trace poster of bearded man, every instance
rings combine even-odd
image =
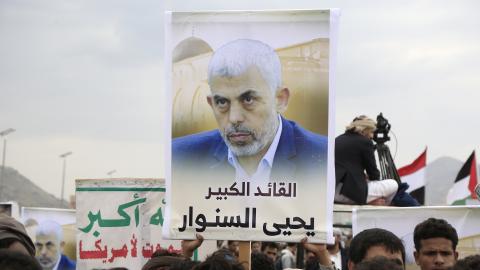
[[[311,242],[330,242],[334,186],[333,155],[333,111],[333,63],[334,59],[337,10],[289,11],[170,12],[166,13],[165,63],[167,99],[166,111],[172,114],[167,115],[165,129],[167,133],[166,166],[167,192],[166,223],[163,229],[164,237],[176,239],[193,239],[198,232],[208,239],[280,241],[297,242],[307,236]]]

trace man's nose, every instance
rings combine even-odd
[[[246,119],[244,119],[244,115],[243,108],[241,108],[241,106],[237,104],[232,104],[230,110],[229,115],[229,119],[230,123],[235,124],[237,124],[242,122]]]
[[[442,264],[444,263],[444,259],[442,255],[439,253],[437,253],[435,257],[435,264]]]
[[[40,253],[41,255],[45,255],[47,253],[47,249],[45,245],[40,248]]]

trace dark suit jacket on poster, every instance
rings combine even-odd
[[[326,172],[327,156],[327,138],[304,129],[294,122],[287,120],[282,117],[282,131],[277,149],[274,157],[270,181],[302,181],[302,178],[317,179],[321,178],[320,172]],[[228,162],[228,148],[217,129],[205,132],[177,138],[173,140],[172,147],[172,169],[173,180],[179,174],[186,170],[192,170],[201,175],[208,175],[210,179],[220,175],[233,183],[235,174],[235,170]]]
[[[74,261],[72,261],[66,256],[62,254],[61,253],[61,258],[57,269],[60,270],[74,270],[76,269],[76,265]]]
[[[366,204],[368,188],[365,172],[366,171],[370,180],[377,180],[381,177],[379,171],[377,168],[374,153],[374,146],[371,140],[357,133],[347,131],[343,134],[337,137],[335,141],[335,158],[336,184],[343,183],[343,186],[340,192],[343,195],[360,204]]]

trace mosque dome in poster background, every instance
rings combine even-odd
[[[175,47],[173,51],[172,60],[174,63],[192,57],[213,51],[209,44],[203,40],[199,38],[195,37],[190,37],[183,40]]]

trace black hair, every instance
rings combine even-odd
[[[1,249],[0,252],[0,269],[5,270],[42,270],[42,268],[38,261],[34,257],[18,252],[5,249]]]
[[[175,263],[170,266],[170,270],[190,270],[200,263],[200,262],[187,259],[188,260],[183,260]]]
[[[396,261],[382,256],[377,256],[372,259],[365,261],[359,263],[355,265],[355,270],[404,270],[403,265],[399,264],[400,263]]]
[[[445,238],[451,241],[454,252],[458,243],[458,236],[456,230],[446,221],[442,219],[430,218],[416,225],[414,232],[414,241],[416,252],[420,251],[421,247],[421,240],[440,237],[441,238]]]
[[[274,248],[279,249],[279,245],[275,242],[262,242],[261,249],[262,253],[267,247],[270,248]]]
[[[480,254],[476,254],[478,255],[471,255],[466,257],[462,259],[457,261],[457,263],[453,266],[452,270],[476,270],[480,269]]]
[[[376,228],[371,229],[367,229],[361,232],[354,236],[350,243],[349,256],[350,260],[354,263],[357,264],[364,260],[369,248],[376,246],[382,246],[388,251],[392,253],[401,252],[402,256],[403,264],[405,261],[405,250],[404,246],[402,242],[396,235],[389,231],[384,229]]]
[[[240,263],[232,256],[225,256],[229,253],[222,250],[221,252],[220,250],[215,252],[207,258],[202,262],[194,267],[193,270],[244,270],[244,268],[241,263]]]
[[[305,262],[305,270],[320,270],[319,262],[320,264],[320,262],[317,256],[311,256],[310,258],[309,256]]]
[[[165,249],[161,249],[154,252],[151,257],[152,258],[166,256],[179,257],[182,255],[176,252],[171,252]]]
[[[251,270],[274,270],[274,263],[272,259],[270,257],[263,253],[259,252],[254,252],[252,253],[251,254]]]

